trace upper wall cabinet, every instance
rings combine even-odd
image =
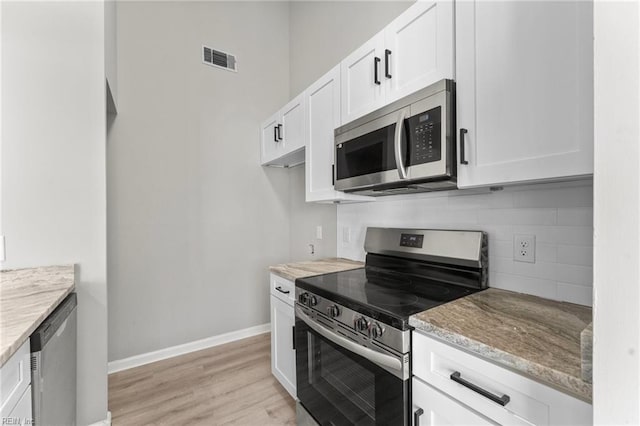
[[[305,155],[305,168],[306,202],[362,201],[373,200],[372,197],[353,195],[334,190],[333,171],[335,150],[334,137],[334,129],[340,125],[340,67],[336,66],[308,88],[305,92],[305,127],[307,144]]]
[[[453,1],[418,1],[392,22],[383,30],[351,54],[341,62],[342,92],[342,125],[443,78],[453,78],[454,66],[454,28]]]
[[[304,112],[304,95],[301,94],[288,103],[278,112],[262,123],[261,130],[261,165],[280,166],[293,166],[304,162],[305,133],[304,128],[305,113]]]
[[[593,172],[593,3],[584,1],[504,2],[465,1],[456,3],[456,52],[458,151],[458,183],[461,188],[589,175]]]

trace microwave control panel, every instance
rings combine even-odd
[[[442,151],[441,146],[442,125],[441,116],[441,108],[440,106],[409,118],[407,128],[409,132],[408,137],[409,143],[407,144],[406,163],[408,166],[422,164],[441,160]]]

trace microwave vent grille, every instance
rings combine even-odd
[[[236,72],[237,72],[237,65],[236,56],[219,50],[202,45],[202,60],[203,64],[209,65],[214,67]]]

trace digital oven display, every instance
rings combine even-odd
[[[401,235],[400,246],[404,247],[421,248],[423,247],[423,243],[424,235],[416,234],[406,234],[402,233]]]

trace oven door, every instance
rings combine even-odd
[[[326,328],[309,318],[301,308],[297,305],[295,328],[297,388],[297,396],[304,407],[320,425],[409,425],[410,393],[410,378],[400,378],[392,373],[398,366],[389,356],[366,353],[371,349],[360,346],[359,354],[352,351],[354,343]],[[402,360],[395,360],[401,364]]]

